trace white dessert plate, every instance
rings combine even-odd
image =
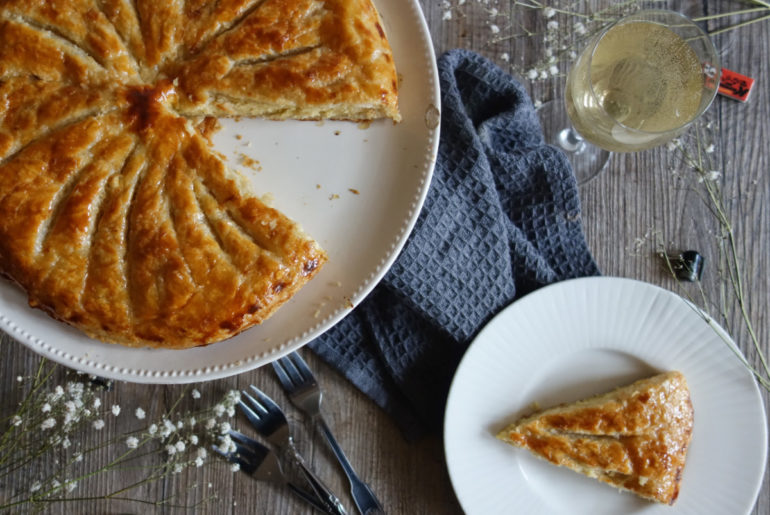
[[[700,313],[681,297],[659,287],[628,279],[597,277],[564,281],[538,290],[507,307],[480,332],[461,362],[451,386],[445,418],[445,452],[452,484],[463,508],[468,515],[497,513],[593,515],[641,514],[686,515],[737,515],[749,513],[755,504],[767,461],[767,421],[759,389],[751,373],[742,365],[733,342],[718,325],[709,325]],[[533,402],[544,408],[603,392],[668,369],[681,371],[688,381],[694,410],[694,430],[677,502],[672,506],[657,504],[554,465],[496,439],[496,433],[532,409]]]
[[[40,354],[75,369],[113,379],[152,383],[178,383],[208,380],[237,374],[257,367],[302,346],[338,322],[371,291],[392,264],[415,223],[429,186],[438,145],[440,103],[435,53],[418,0],[375,0],[392,47],[399,78],[399,104],[403,119],[398,125],[386,120],[364,125],[347,122],[278,122],[248,119],[221,121],[223,128],[214,137],[214,147],[226,157],[229,164],[250,179],[257,194],[270,196],[272,205],[302,225],[329,253],[329,262],[318,275],[263,325],[254,327],[227,341],[200,348],[180,351],[133,349],[98,342],[28,306],[25,294],[9,282],[0,280],[0,328]]]

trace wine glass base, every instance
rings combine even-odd
[[[596,177],[606,166],[610,156],[610,152],[589,143],[582,139],[572,127],[564,102],[555,100],[544,103],[537,109],[546,142],[562,150],[568,158],[572,166],[578,185],[583,185]]]

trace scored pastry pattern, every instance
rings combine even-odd
[[[0,2],[0,272],[26,289],[30,303],[98,339],[135,346],[188,347],[222,340],[266,318],[316,273],[326,260],[324,251],[293,222],[252,195],[244,180],[228,169],[195,126],[203,116],[256,116],[274,118],[398,119],[393,59],[376,12],[368,1],[248,0],[167,2],[115,0],[18,1]]]

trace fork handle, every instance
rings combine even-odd
[[[350,483],[351,489],[351,494],[357,509],[363,515],[385,514],[381,504],[369,486],[359,478],[322,416],[316,416],[316,422],[330,447],[337,458]]]
[[[290,490],[296,495],[314,507],[314,508],[323,513],[329,513],[328,508],[325,503],[321,501],[318,497],[310,494],[310,493],[290,482],[286,484]]]
[[[342,503],[336,496],[317,476],[306,464],[302,457],[293,445],[290,445],[294,459],[299,466],[303,474],[311,486],[318,499],[324,506],[324,511],[329,514],[334,515],[348,515]]]

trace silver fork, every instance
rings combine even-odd
[[[369,486],[360,479],[337,442],[324,419],[320,409],[322,400],[322,392],[313,374],[305,362],[298,353],[294,352],[272,363],[279,380],[293,404],[311,418],[314,423],[319,427],[327,442],[337,458],[350,483],[352,497],[359,512],[364,515],[384,514],[383,507]]]
[[[273,400],[254,385],[249,385],[255,396],[250,395],[247,391],[242,391],[242,398],[246,399],[250,405],[246,404],[243,400],[239,401],[239,407],[255,429],[284,455],[288,455],[299,465],[300,469],[318,497],[326,506],[327,513],[338,515],[346,515],[346,511],[343,505],[330,489],[326,486],[308,466],[294,444],[288,422],[285,415],[281,409]]]
[[[228,434],[232,439],[236,449],[234,453],[224,451],[215,445],[212,449],[231,463],[238,464],[241,470],[257,480],[271,482],[285,485],[296,495],[320,511],[326,513],[326,506],[314,495],[293,483],[286,477],[277,456],[266,446],[234,430],[230,430]]]

